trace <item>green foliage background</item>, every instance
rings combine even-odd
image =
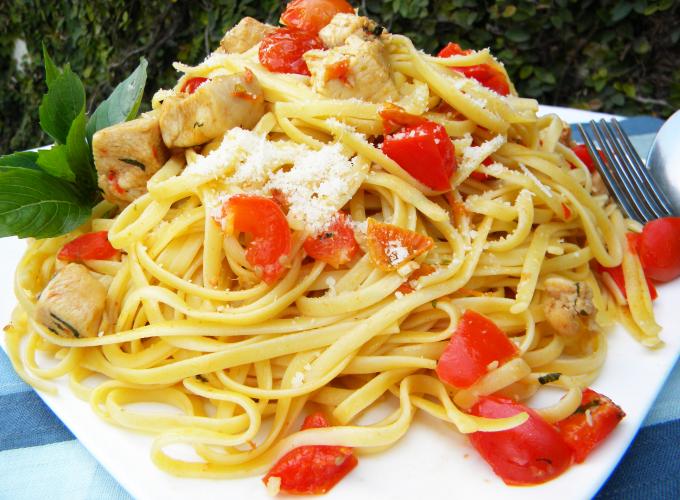
[[[468,0],[365,0],[355,5],[394,31],[411,36],[419,47],[432,53],[449,41],[457,41],[465,48],[489,47],[505,64],[520,93],[548,103],[626,114],[654,114],[665,117],[680,106],[680,0],[591,1],[559,0],[472,1]],[[0,153],[37,146],[48,142],[38,127],[37,111],[45,86],[39,45],[44,41],[58,65],[69,62],[85,83],[90,110],[110,93],[115,84],[132,71],[142,54],[150,61],[146,101],[157,88],[172,86],[177,76],[170,63],[177,60],[196,64],[217,45],[224,32],[246,14],[275,24],[284,1],[156,0],[135,1],[113,0],[1,0],[0,5]],[[28,53],[18,62],[14,58],[17,40],[25,41]]]

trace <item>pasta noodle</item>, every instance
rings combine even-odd
[[[487,50],[446,58],[431,57],[416,50],[407,38],[391,34],[385,43],[403,109],[443,125],[456,147],[459,166],[451,182],[456,189],[447,195],[425,190],[370,138],[382,133],[381,104],[353,99],[327,99],[311,90],[306,77],[268,72],[259,62],[255,47],[242,54],[215,53],[199,66],[176,65],[186,79],[251,71],[263,87],[267,111],[250,133],[281,149],[279,163],[240,149],[234,131],[196,151],[190,149],[171,157],[149,181],[148,191],[119,213],[106,201],[97,207],[91,221],[73,233],[58,238],[31,241],[15,275],[17,306],[6,334],[10,357],[19,375],[40,390],[53,391],[50,380],[68,375],[73,392],[90,402],[93,411],[112,425],[157,434],[150,454],[158,467],[175,475],[224,478],[261,474],[290,449],[307,444],[344,445],[366,454],[395,444],[408,430],[417,409],[449,423],[461,433],[500,430],[521,424],[525,414],[498,420],[472,416],[466,412],[478,396],[496,393],[527,399],[540,388],[539,377],[556,371],[562,375],[550,384],[567,392],[563,399],[540,413],[551,422],[571,414],[580,405],[580,390],[596,378],[606,358],[606,328],[621,321],[641,343],[651,347],[660,343],[641,264],[625,243],[626,222],[612,199],[592,193],[592,175],[559,139],[565,126],[557,116],[536,117],[536,101],[498,94],[450,69],[475,63],[499,66]],[[351,216],[361,246],[368,217],[431,237],[435,245],[405,270],[381,271],[366,252],[338,270],[307,257],[302,245],[310,234],[308,226],[293,223],[292,247],[281,280],[266,285],[246,257],[247,240],[220,228],[216,211],[229,196],[263,187],[234,181],[245,162],[271,162],[269,176],[303,157],[327,158],[334,154],[352,161],[338,206]],[[86,261],[86,266],[108,290],[99,336],[75,338],[55,334],[38,321],[35,313],[40,293],[64,263],[56,257],[62,246],[79,234],[107,229],[112,245],[122,251],[121,261]],[[521,355],[507,363],[494,367],[470,388],[457,390],[441,382],[433,371],[463,312],[469,308],[487,316],[512,338]],[[546,283],[557,276],[591,287],[597,320],[573,336],[560,335],[545,317]],[[610,268],[623,263],[627,300],[590,269],[592,260]],[[297,417],[319,406],[339,425],[295,433]],[[398,407],[376,423],[365,416],[389,399]],[[196,460],[177,458],[168,451],[176,443],[192,446]],[[169,405],[174,411],[147,413],[132,405],[141,402]],[[414,279],[408,273],[427,264],[436,271]],[[209,169],[206,160],[220,151],[230,152]],[[489,183],[470,177],[475,170],[490,177]],[[56,359],[56,364],[43,367],[40,356]],[[437,112],[441,102],[458,114]],[[407,282],[411,293],[399,290]]]

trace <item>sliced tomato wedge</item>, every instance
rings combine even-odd
[[[638,255],[647,277],[660,282],[668,282],[680,276],[680,217],[666,217],[648,222],[644,227],[637,244]]]
[[[556,424],[563,438],[572,449],[576,463],[582,463],[592,450],[608,436],[625,416],[625,412],[608,398],[588,388],[583,390],[581,404],[577,410],[570,416]]]
[[[262,65],[272,72],[283,73],[292,73],[310,76],[310,72],[303,58],[304,53],[313,49],[324,49],[323,44],[316,34],[310,33],[289,28],[279,28],[262,40],[259,50],[259,59]]]
[[[475,432],[470,435],[470,441],[475,448],[504,482],[510,485],[528,485],[544,483],[560,475],[571,466],[573,454],[571,448],[556,429],[544,420],[532,409],[510,399],[483,395],[471,409],[471,413],[478,416],[492,418],[510,417],[523,412],[529,413],[528,421],[512,429],[496,432]]]
[[[253,195],[237,195],[228,199],[223,206],[223,217],[226,217],[227,233],[237,233],[242,232],[249,233],[253,238],[246,247],[246,259],[262,277],[266,283],[271,284],[277,281],[285,271],[281,261],[291,252],[291,234],[285,215],[277,203],[269,198]]]
[[[420,124],[404,127],[400,131],[385,136],[382,151],[397,163],[414,178],[426,186],[434,190],[441,191],[451,190],[450,179],[457,166],[454,145],[443,126],[430,121],[426,121]]]
[[[488,372],[492,364],[501,365],[518,354],[518,350],[516,346],[496,324],[488,318],[472,310],[466,310],[462,316],[453,335],[438,362],[436,372],[440,380],[459,388],[466,388],[472,385]]]
[[[315,236],[307,238],[303,246],[306,253],[311,257],[326,263],[337,269],[339,267],[350,262],[359,250],[359,246],[355,239],[350,217],[345,212],[339,212],[333,221],[326,230]]]
[[[498,69],[486,63],[481,65],[474,65],[461,67],[451,68],[456,71],[463,73],[466,77],[475,79],[484,86],[502,95],[508,95],[510,91],[509,84],[504,74]],[[443,58],[458,55],[467,55],[473,52],[470,50],[464,50],[456,43],[449,42],[437,55]]]
[[[315,495],[326,493],[355,467],[359,463],[350,447],[313,445],[295,448],[283,456],[264,477],[263,481],[266,485],[271,478],[278,477],[281,481],[281,491],[291,494]],[[329,427],[329,423],[323,414],[317,413],[306,417],[302,429]]]
[[[76,261],[93,260],[115,260],[121,253],[110,244],[107,231],[100,231],[98,232],[86,233],[76,238],[62,247],[57,256],[60,260],[72,262]]]
[[[183,85],[180,90],[180,92],[192,94],[204,83],[209,79],[202,77],[194,77],[187,80]]]
[[[336,14],[341,13],[346,13],[353,14],[354,10],[352,6],[344,0],[293,0],[287,4],[286,8],[281,16],[281,22],[289,27],[316,34],[331,21]]]
[[[372,262],[380,269],[386,271],[392,271],[400,267],[433,247],[434,243],[432,239],[419,233],[401,228],[395,225],[379,222],[372,218],[368,218],[367,229],[367,240],[368,252]]]

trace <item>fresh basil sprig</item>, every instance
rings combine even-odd
[[[94,133],[103,128],[135,118],[141,101],[146,80],[147,61],[142,58],[139,65],[129,77],[118,85],[107,99],[100,104],[90,118],[86,116],[84,87],[79,77],[68,66],[57,68],[43,45],[44,62],[48,89],[42,100],[39,110],[40,127],[55,140],[55,145],[38,151],[18,152],[0,157],[0,237],[10,236],[44,238],[65,234],[83,224],[91,215],[91,208],[102,199],[97,184],[97,174],[94,165],[91,146]]]

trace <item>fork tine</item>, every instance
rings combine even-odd
[[[620,143],[628,156],[633,161],[633,172],[641,183],[649,187],[648,193],[651,199],[653,209],[657,217],[661,217],[668,216],[673,214],[673,210],[668,200],[656,182],[651,176],[648,170],[637,153],[626,133],[622,130],[618,121],[614,119],[610,120],[611,126],[615,131]]]
[[[609,192],[612,193],[621,206],[626,215],[631,218],[635,218],[639,217],[629,202],[628,195],[625,194],[616,177],[597,153],[597,150],[590,136],[586,131],[582,124],[578,123],[577,126],[586,145],[591,156],[595,162],[597,168]],[[597,132],[593,128],[594,133]]]
[[[646,191],[646,186],[639,181],[635,179],[632,173],[634,169],[620,146],[603,118],[596,126],[598,131],[605,142],[604,146],[607,150],[608,159],[618,173],[629,195],[631,202],[635,207],[636,210],[642,217],[639,222],[645,222],[657,218],[648,199],[649,196]]]

